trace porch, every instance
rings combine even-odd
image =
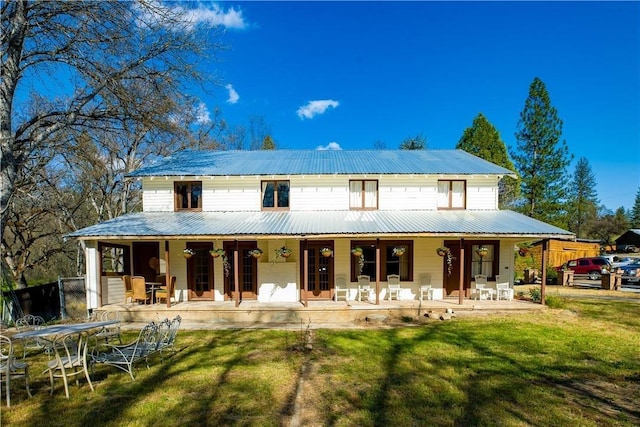
[[[458,297],[448,297],[441,300],[391,300],[382,300],[378,306],[370,302],[325,300],[308,302],[308,308],[299,302],[264,303],[253,300],[242,301],[237,308],[234,301],[193,301],[173,303],[170,308],[163,304],[151,304],[145,305],[126,303],[112,304],[101,307],[96,311],[116,311],[120,313],[120,319],[124,322],[141,323],[175,317],[178,313],[182,317],[184,326],[196,329],[203,328],[207,329],[227,327],[305,326],[308,324],[312,327],[336,325],[351,327],[363,326],[372,323],[399,322],[406,318],[417,319],[430,312],[445,313],[449,310],[457,315],[486,314],[502,312],[521,312],[545,310],[546,306],[526,300],[482,300],[464,299],[460,305]]]

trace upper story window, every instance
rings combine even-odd
[[[349,184],[350,186],[350,209],[378,209],[378,180],[350,180]]]
[[[202,181],[194,181],[188,182],[176,182],[174,186],[175,202],[175,210],[202,210]]]
[[[290,191],[290,186],[289,181],[262,181],[262,210],[277,209],[289,209],[290,205],[290,201],[289,197]]]
[[[438,180],[438,194],[437,205],[438,209],[466,209],[466,181],[462,180]]]

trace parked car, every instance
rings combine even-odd
[[[600,280],[603,273],[605,274],[610,272],[612,268],[611,264],[608,259],[601,257],[591,257],[587,258],[581,258],[568,261],[560,267],[557,267],[557,270],[569,269],[574,271],[574,274],[579,275],[588,275],[590,280]]]
[[[624,257],[617,255],[603,255],[602,257],[607,259],[611,264],[614,269],[630,263],[634,261],[635,259],[636,258]]]
[[[640,259],[636,259],[636,260],[628,264],[622,266],[617,269],[622,271],[622,283],[640,283]]]

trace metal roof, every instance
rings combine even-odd
[[[258,150],[256,151],[183,151],[157,161],[130,173],[130,177],[171,176],[237,176],[260,175],[348,174],[416,174],[491,175],[514,175],[514,172],[499,166],[461,150]]]
[[[273,238],[293,236],[302,237],[381,236],[450,236],[548,238],[573,239],[575,234],[512,211],[479,210],[443,211],[379,211],[331,211],[311,212],[307,211],[201,212],[150,212],[129,214],[70,233],[67,237],[83,238],[122,239],[221,238],[238,237]]]

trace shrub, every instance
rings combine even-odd
[[[533,302],[540,302],[541,300],[541,292],[540,288],[536,287],[532,287],[529,291],[529,294]]]

